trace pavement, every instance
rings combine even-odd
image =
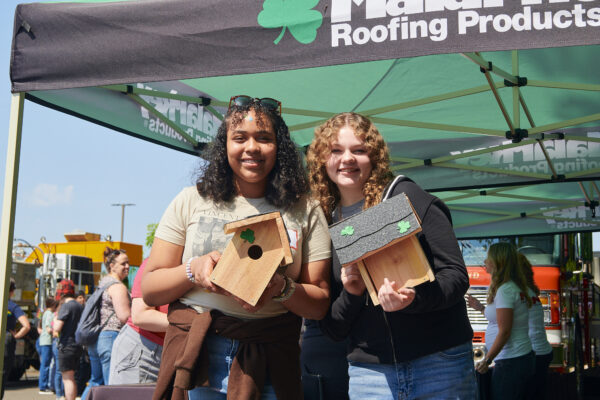
[[[38,383],[39,372],[33,368],[29,368],[19,382],[8,382],[5,389],[4,400],[55,400],[56,398],[54,394],[39,394]]]

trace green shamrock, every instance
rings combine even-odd
[[[240,235],[240,238],[245,240],[249,242],[249,243],[253,243],[255,240],[254,231],[250,229],[245,229],[247,230],[242,231]]]
[[[410,227],[410,222],[408,221],[401,221],[397,223],[397,228],[401,234],[407,232]]]
[[[281,34],[273,41],[277,45],[284,35],[286,27],[296,40],[303,44],[307,44],[311,43],[316,39],[317,29],[321,26],[323,18],[320,12],[312,9],[320,0],[265,0],[263,4],[263,9],[258,16],[257,21],[263,28],[277,28],[282,27]]]
[[[354,234],[354,228],[351,226],[347,226],[340,232],[341,236],[350,236]]]

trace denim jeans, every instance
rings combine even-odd
[[[97,350],[100,360],[102,367],[102,374],[104,382],[107,383],[109,382],[110,369],[111,355],[113,344],[119,332],[110,330],[105,330],[100,333],[98,338],[97,345]]]
[[[350,362],[349,373],[349,393],[350,399],[390,399],[465,399],[469,400],[477,399],[478,394],[472,352],[472,343],[468,342],[445,350],[410,361],[393,364],[373,364],[354,362]]]
[[[84,391],[81,396],[82,400],[85,400],[91,387],[104,385],[102,366],[98,352],[97,347],[97,343],[93,343],[95,344],[88,345],[87,349],[90,362],[91,374],[90,379]]]
[[[52,345],[40,345],[39,347],[40,365],[38,386],[40,391],[42,391],[50,388],[49,380],[50,366],[52,358]]]
[[[491,390],[491,400],[510,399],[519,400],[525,398],[527,387],[527,383],[533,378],[535,371],[535,354],[532,350],[530,353],[519,357],[497,360],[495,360],[495,364],[492,369]]]
[[[209,350],[209,383],[210,387],[198,387],[187,392],[189,400],[226,400],[229,372],[235,356],[239,347],[239,341],[226,338],[216,335],[208,334],[203,345]],[[262,392],[261,400],[276,400],[276,396],[273,388],[270,384],[267,379]]]
[[[58,356],[58,338],[53,338],[52,346],[52,350],[54,359],[55,370],[54,375],[54,389],[56,397],[60,397],[65,396],[63,383],[62,378],[62,373],[60,372]]]
[[[301,358],[302,380],[304,396],[304,400],[325,400],[329,399],[342,400],[348,400],[348,363],[346,358],[347,350],[347,341],[335,342],[322,333],[317,321],[305,320],[305,330],[302,337]]]

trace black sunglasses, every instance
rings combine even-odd
[[[228,111],[231,109],[232,105],[242,107],[246,106],[254,102],[266,108],[271,110],[276,111],[281,115],[282,110],[281,106],[281,102],[275,99],[271,98],[255,98],[245,95],[239,95],[231,97],[229,104]]]

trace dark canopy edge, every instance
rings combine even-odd
[[[542,180],[522,181],[518,182],[500,183],[495,184],[475,185],[461,186],[453,187],[435,188],[431,188],[425,189],[431,193],[440,192],[444,192],[475,189],[473,190],[483,189],[487,189],[505,187],[532,186],[540,184],[572,182],[594,181],[598,180],[598,177],[576,177],[578,178],[573,178],[558,180],[552,180],[551,178]]]

